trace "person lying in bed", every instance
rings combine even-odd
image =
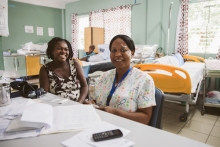
[[[95,46],[94,45],[90,45],[89,47],[89,51],[85,53],[86,54],[82,56],[85,56],[79,60],[86,61],[87,61],[87,58],[91,56],[95,55],[94,50],[95,50]]]
[[[44,89],[45,91],[61,96],[61,97],[70,99],[82,103],[85,99],[87,95],[88,91],[88,86],[81,66],[77,60],[72,58],[73,57],[73,53],[71,45],[67,40],[57,37],[54,38],[48,42],[48,47],[46,51],[47,56],[53,60],[45,65],[41,67],[39,75],[40,87]]]
[[[129,37],[125,35],[116,35],[111,41],[109,46],[111,62],[113,63],[116,68],[103,73],[97,80],[96,79],[94,93],[91,93],[91,101],[85,101],[84,104],[93,104],[99,109],[119,116],[139,122],[144,124],[148,124],[151,118],[153,108],[151,107],[156,105],[155,98],[155,87],[154,82],[150,75],[136,68],[132,68],[130,63],[132,55],[135,53],[135,48],[133,40]]]
[[[96,54],[92,56],[87,56],[85,60],[84,58],[83,61],[92,62],[99,62],[103,61],[110,60],[110,56],[109,45],[107,44],[99,44],[98,47],[98,54]]]

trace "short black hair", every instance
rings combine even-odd
[[[95,49],[95,45],[92,45],[92,44],[88,47],[91,48],[94,50]]]
[[[54,60],[53,55],[54,50],[57,43],[62,41],[66,42],[67,45],[69,50],[69,55],[67,59],[68,60],[73,57],[73,53],[72,48],[70,42],[65,39],[63,39],[59,37],[55,37],[53,38],[48,42],[48,46],[46,52],[47,55],[49,59],[50,59]]]
[[[118,38],[122,39],[127,45],[130,50],[134,52],[135,52],[135,46],[133,41],[129,36],[120,34],[118,35],[115,36],[115,38],[114,36],[110,42],[109,49],[111,52],[111,47],[114,40],[116,40]]]

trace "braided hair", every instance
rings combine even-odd
[[[54,60],[53,53],[55,49],[55,47],[58,42],[62,42],[63,41],[67,44],[69,51],[69,55],[67,59],[67,61],[71,58],[73,57],[73,53],[71,45],[69,41],[65,39],[63,39],[59,37],[55,37],[53,38],[48,42],[48,46],[46,52],[47,55],[49,59],[50,59]]]

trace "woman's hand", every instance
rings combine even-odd
[[[92,104],[96,105],[96,104],[93,100],[89,100],[85,99],[83,103],[84,104]]]
[[[107,107],[98,107],[97,109],[107,112],[112,114],[116,114],[117,111],[118,110],[109,106],[105,106]]]

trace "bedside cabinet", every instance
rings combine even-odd
[[[37,55],[33,54],[30,54],[32,55],[27,55],[26,58],[26,66],[27,76],[30,76],[39,75],[40,70],[41,66],[40,62],[41,60],[40,61],[41,57],[40,54],[35,54]]]

